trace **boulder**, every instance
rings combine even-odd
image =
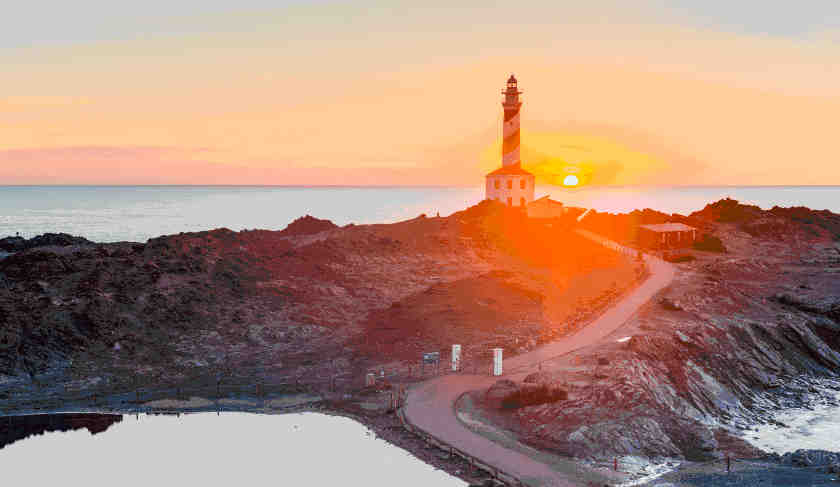
[[[485,394],[485,400],[492,402],[500,401],[506,396],[518,390],[518,385],[513,381],[508,379],[504,379],[498,381],[489,388],[488,389]]]
[[[549,383],[553,380],[551,375],[548,372],[541,371],[535,372],[526,376],[523,382],[530,384],[542,384]]]

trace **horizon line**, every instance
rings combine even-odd
[[[32,188],[47,187],[88,188],[204,188],[210,187],[227,188],[329,188],[378,189],[411,188],[482,188],[484,184],[469,185],[455,184],[445,184],[389,185],[385,184],[361,185],[307,184],[206,184],[0,184],[0,188]],[[612,185],[583,185],[574,187],[546,184],[536,184],[537,187],[555,188],[570,191],[589,189],[634,188],[798,188],[831,188],[840,187],[840,183],[836,184],[759,184],[755,185],[745,184],[638,184]]]

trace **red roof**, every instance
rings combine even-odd
[[[504,166],[486,175],[488,176],[505,175],[532,175],[531,173],[521,168],[520,163]]]

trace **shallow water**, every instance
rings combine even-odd
[[[802,408],[793,408],[784,410],[775,414],[773,419],[786,425],[787,427],[769,424],[755,426],[755,431],[746,432],[745,439],[757,447],[765,450],[782,454],[800,449],[819,449],[840,452],[840,405],[840,392],[825,388],[821,388],[822,395],[835,397],[834,404],[824,401],[818,401],[812,405],[812,409]],[[813,386],[819,388],[819,384]]]
[[[838,485],[837,475],[824,473],[817,469],[798,468],[758,462],[752,462],[736,467],[732,472],[726,473],[723,467],[719,467],[721,471],[710,473],[677,473],[664,477],[667,481],[655,482],[651,485],[660,487],[675,486],[675,482],[679,482],[679,485],[689,485],[697,487],[745,487],[749,486],[774,487],[826,487]]]
[[[4,485],[70,485],[105,486],[193,485],[206,486],[265,485],[315,486],[348,485],[384,486],[466,486],[465,482],[420,461],[407,452],[378,438],[362,424],[347,418],[311,413],[280,415],[265,415],[241,413],[199,413],[186,415],[154,415],[124,416],[121,421],[106,421],[105,430],[94,435],[83,425],[69,431],[49,431],[10,443],[0,450],[0,468]]]

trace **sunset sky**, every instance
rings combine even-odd
[[[840,184],[840,159],[836,152],[840,111],[840,1],[758,1],[704,0],[441,2],[210,0],[119,2],[107,0],[17,2],[4,12],[0,40],[0,184],[270,184],[481,185],[484,173],[500,164],[501,92],[508,74],[515,73],[523,90],[522,127],[523,162],[543,176],[575,167],[589,171],[593,184]]]

